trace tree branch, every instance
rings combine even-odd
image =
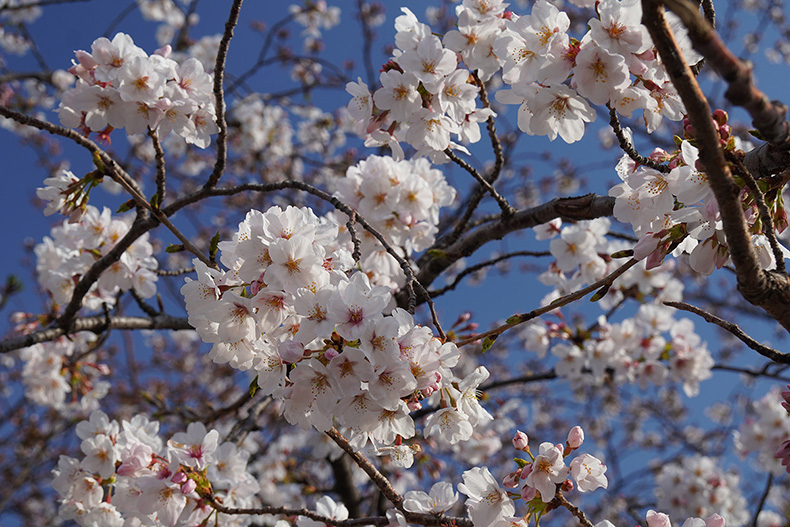
[[[187,318],[160,314],[150,318],[123,316],[113,316],[107,317],[101,315],[74,319],[68,332],[63,327],[55,327],[39,330],[20,337],[12,337],[0,341],[0,354],[6,353],[36,344],[54,340],[64,335],[76,333],[82,331],[89,331],[98,332],[111,329],[126,330],[157,330],[161,329],[176,330],[194,329],[189,324]]]

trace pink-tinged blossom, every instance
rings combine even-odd
[[[91,473],[98,474],[102,479],[111,477],[115,471],[115,463],[118,459],[118,452],[113,443],[106,435],[99,435],[82,440],[80,447],[85,456],[81,463],[82,468],[86,471]]]
[[[451,146],[450,134],[457,134],[459,130],[458,124],[444,114],[437,113],[425,108],[420,108],[410,116],[409,123],[405,139],[413,146],[419,150],[426,146],[433,151],[443,151]]]
[[[431,414],[426,421],[424,433],[425,437],[434,437],[450,444],[455,444],[461,441],[467,441],[472,435],[473,431],[473,427],[469,420],[467,415],[459,411],[453,407],[447,407],[439,410]]]
[[[455,70],[457,62],[455,52],[443,48],[441,41],[438,37],[431,35],[418,43],[416,50],[406,51],[397,59],[398,63],[406,72],[413,73],[430,93],[437,93],[443,78],[449,75]]]
[[[628,87],[630,83],[630,74],[624,59],[621,55],[611,53],[607,50],[592,43],[583,46],[576,57],[576,64],[572,84],[579,94],[587,98],[596,104],[601,105],[607,104],[618,92]]]
[[[563,449],[561,445],[554,445],[548,442],[543,442],[539,448],[539,453],[532,464],[532,470],[525,480],[526,485],[534,488],[540,492],[542,501],[548,503],[553,500],[556,492],[556,486],[564,482],[569,473],[569,469],[566,466],[563,459]]]
[[[350,94],[352,98],[347,105],[348,112],[354,120],[358,120],[366,121],[371,118],[372,110],[372,103],[373,99],[367,85],[358,77],[357,82],[350,82],[346,84],[346,92]]]
[[[572,460],[570,467],[570,474],[575,481],[580,492],[586,492],[594,490],[598,488],[608,488],[608,481],[605,475],[607,468],[600,460],[588,454],[583,454]]]
[[[475,527],[491,527],[504,518],[512,516],[515,512],[515,506],[504,489],[502,489],[487,467],[476,467],[463,473],[463,483],[458,485],[458,490],[467,496],[466,507]]]
[[[571,88],[561,84],[544,88],[537,92],[530,108],[533,114],[530,123],[530,135],[547,135],[552,142],[559,135],[566,143],[572,143],[581,139],[584,133],[584,123],[594,121],[596,114],[590,105]]]
[[[381,87],[374,93],[373,98],[377,108],[384,110],[389,110],[393,120],[398,121],[408,121],[411,114],[422,108],[422,101],[417,89],[419,81],[415,75],[410,72],[402,73],[396,70],[390,70],[380,74]]]
[[[451,509],[458,499],[458,494],[454,490],[452,484],[445,482],[438,482],[431,487],[429,493],[418,491],[413,491],[407,492],[404,496],[403,507],[410,512],[430,514],[441,514]]]
[[[194,422],[189,424],[186,432],[181,432],[174,434],[170,441],[168,441],[168,446],[174,454],[181,464],[201,470],[207,467],[213,460],[213,454],[218,445],[219,433],[215,430],[207,431],[204,425],[199,422]]]
[[[660,513],[653,510],[649,510],[646,515],[646,522],[648,527],[672,527],[670,520],[668,515],[664,513]]]
[[[324,496],[317,501],[316,506],[316,513],[322,516],[333,519],[338,521],[342,521],[348,519],[348,511],[345,505],[336,503],[333,499],[328,496]],[[297,527],[325,527],[326,524],[299,515],[296,522]]]
[[[365,273],[358,272],[353,275],[349,281],[339,284],[337,294],[330,299],[328,316],[336,325],[337,332],[344,338],[350,340],[356,340],[362,336],[367,326],[382,318],[382,311],[390,301],[390,295],[387,289],[380,287],[372,287]]]

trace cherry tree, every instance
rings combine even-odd
[[[240,0],[208,6],[193,0],[139,0],[120,10],[103,36],[87,23],[92,7],[76,0],[7,0],[0,4],[0,115],[6,151],[21,145],[40,156],[34,204],[52,223],[28,246],[29,278],[8,274],[0,300],[10,325],[0,345],[2,392],[0,516],[5,525],[166,526],[226,525],[522,527],[544,525],[683,527],[790,527],[790,354],[777,349],[790,331],[790,285],[785,266],[788,221],[783,202],[790,144],[786,107],[758,90],[750,62],[731,51],[738,36],[753,54],[772,33],[765,60],[787,62],[789,30],[780,5],[752,1],[718,16],[710,0],[449,1],[417,7],[315,0],[268,9]],[[70,61],[48,68],[37,23],[61,15],[84,25]],[[740,24],[757,10],[761,31],[748,34]],[[583,169],[596,162],[606,181],[591,182]]]

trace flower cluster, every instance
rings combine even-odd
[[[125,128],[129,135],[145,133],[154,129],[162,140],[172,132],[189,143],[205,149],[210,143],[210,136],[218,131],[216,123],[212,89],[213,76],[205,72],[200,60],[189,58],[180,63],[169,58],[170,47],[166,46],[149,56],[125,33],[117,33],[112,41],[102,37],[94,41],[90,52],[76,51],[77,62],[69,71],[79,78],[76,86],[64,93],[58,112],[61,121],[65,126],[82,129],[85,133],[96,132],[107,139],[114,128]]]
[[[371,440],[378,445],[398,444],[385,451],[404,464],[411,465],[411,448],[400,444],[400,438],[410,438],[416,433],[409,411],[420,407],[419,399],[441,390],[441,399],[453,401],[426,424],[426,435],[443,434],[453,443],[470,437],[473,425],[491,418],[478,404],[476,388],[489,375],[482,367],[454,385],[451,369],[460,357],[455,345],[438,341],[429,329],[415,324],[410,314],[398,308],[385,316],[392,297],[388,287],[372,286],[365,273],[346,274],[352,263],[347,249],[328,249],[337,235],[336,225],[316,217],[310,209],[272,207],[267,212],[250,211],[232,241],[220,242],[221,261],[230,271],[213,270],[196,260],[197,280],[187,279],[183,289],[190,321],[204,341],[213,344],[210,355],[216,363],[228,363],[238,369],[255,371],[260,390],[283,400],[283,414],[290,423],[327,431],[336,421],[347,428],[360,446]]]
[[[381,88],[371,95],[367,85],[360,79],[355,83],[348,83],[346,90],[353,98],[348,104],[349,113],[356,122],[357,133],[366,138],[366,146],[389,146],[397,160],[403,157],[403,150],[398,141],[405,141],[416,149],[419,155],[429,155],[436,163],[448,160],[442,152],[449,148],[464,148],[452,141],[451,135],[461,142],[474,143],[481,138],[479,124],[495,114],[489,108],[475,108],[479,88],[470,71],[459,66],[456,54],[463,38],[440,39],[407,8],[401,8],[404,14],[396,18],[395,55],[383,68],[380,76]],[[496,14],[480,15],[487,18]]]
[[[625,154],[617,166],[617,173],[623,182],[612,188],[608,195],[615,197],[614,215],[620,221],[631,224],[634,231],[640,238],[634,250],[634,258],[646,260],[648,269],[659,265],[670,251],[675,255],[688,254],[691,267],[700,274],[709,275],[729,261],[729,250],[726,244],[719,208],[705,174],[699,170],[699,152],[694,143],[694,131],[685,121],[684,139],[676,138],[679,148],[672,154],[657,148],[650,156],[654,162],[667,162],[670,170],[666,173],[636,163]],[[741,196],[745,216],[749,225],[755,250],[764,269],[773,269],[776,265],[774,254],[763,231],[763,227],[754,198],[744,189]],[[726,112],[717,109],[713,115],[722,145],[729,151],[735,150],[736,143],[730,129]],[[787,223],[781,192],[770,194],[767,204],[778,232],[782,232]],[[780,246],[785,257],[790,256],[790,251]]]
[[[338,181],[335,196],[356,210],[403,256],[409,257],[415,252],[423,251],[433,244],[438,225],[440,208],[452,204],[456,195],[455,190],[447,184],[442,173],[431,167],[427,160],[396,161],[389,157],[370,156],[347,170],[346,177]],[[398,263],[370,233],[363,231],[360,236],[362,258],[360,262],[361,269],[369,275],[373,283],[390,287],[394,290],[403,286],[406,277]],[[342,224],[337,213],[334,216],[338,224]],[[346,232],[345,242],[350,242],[350,236]]]
[[[141,414],[120,423],[95,410],[88,419],[76,425],[84,458],[60,457],[52,485],[61,497],[60,517],[64,520],[73,520],[82,526],[98,525],[116,527],[133,524],[171,527],[202,524],[215,510],[210,504],[212,498],[230,507],[248,507],[253,505],[252,497],[259,489],[257,482],[246,469],[249,454],[231,442],[219,443],[219,433],[215,430],[208,431],[201,422],[190,423],[186,432],[175,433],[165,444],[159,436],[159,423]],[[226,516],[218,513],[216,520],[224,525],[247,525],[253,518],[245,516]]]
[[[643,261],[616,281],[599,301],[605,307],[618,304],[629,290],[636,289],[643,302],[634,316],[611,324],[602,315],[592,330],[583,332],[565,323],[531,323],[521,330],[525,348],[543,357],[549,350],[558,360],[555,369],[557,374],[577,383],[601,383],[607,378],[619,383],[637,383],[644,389],[650,384],[660,386],[670,381],[681,382],[686,395],[692,396],[698,394],[700,381],[710,378],[713,360],[705,344],[694,330],[694,323],[688,318],[674,319],[674,309],[663,305],[663,301],[680,301],[683,286],[667,272],[669,265],[649,270]],[[609,255],[621,247],[605,239],[610,224],[606,218],[563,226],[558,219],[535,230],[538,239],[551,239],[550,250],[556,261],[538,278],[545,284],[554,286],[555,290],[542,300],[544,305],[603,277],[623,263]]]
[[[55,304],[63,305],[69,302],[80,276],[87,272],[94,262],[109,252],[130,229],[133,221],[132,214],[113,217],[108,207],[100,211],[95,207],[87,205],[78,223],[65,222],[53,228],[50,237],[46,237],[34,249],[37,259],[36,269],[39,283],[49,292]],[[117,292],[134,289],[142,298],[151,298],[156,292],[157,276],[155,272],[158,266],[147,233],[137,239],[121,257],[106,270],[84,298],[83,306],[90,310],[98,310],[104,305],[115,305]]]
[[[85,357],[85,353],[96,339],[94,334],[85,331],[52,341],[38,344],[20,350],[19,355],[24,364],[22,371],[22,379],[25,386],[25,395],[32,403],[52,408],[65,415],[84,415],[98,408],[98,403],[109,391],[111,384],[98,378],[109,373],[109,368],[104,364],[99,364]],[[73,357],[78,354],[83,358],[72,364]]]
[[[778,461],[786,456],[777,454],[783,445],[790,441],[790,410],[786,409],[790,406],[790,387],[787,391],[780,393],[779,389],[772,390],[759,400],[752,403],[751,408],[746,420],[734,434],[735,445],[740,455],[744,458],[752,453],[756,452],[759,466],[764,470],[779,476],[783,470],[783,465],[788,465],[784,460]]]
[[[669,511],[670,515],[686,515],[705,516],[715,513],[721,515],[731,527],[743,526],[749,519],[747,503],[739,489],[739,476],[731,472],[726,472],[721,469],[717,460],[699,455],[681,459],[680,462],[663,465],[656,479],[657,486],[655,491],[660,509]]]

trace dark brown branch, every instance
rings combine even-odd
[[[523,256],[551,256],[550,252],[518,251],[509,253],[493,259],[476,264],[467,268],[460,272],[450,284],[440,289],[429,291],[430,298],[435,298],[455,289],[462,280],[467,276],[478,271],[514,257]]]
[[[447,247],[427,251],[417,262],[420,270],[416,277],[419,282],[427,287],[450,266],[460,259],[471,255],[486,243],[503,238],[507,234],[547,223],[557,217],[567,221],[585,220],[612,216],[615,198],[589,194],[583,196],[567,198],[557,198],[539,206],[517,212],[510,219],[486,223],[467,233],[461,238]]]
[[[156,130],[149,130],[148,134],[151,139],[155,154],[156,170],[156,179],[157,195],[156,208],[160,208],[164,202],[166,195],[166,178],[165,155],[160,142]]]
[[[786,120],[787,107],[779,101],[770,101],[766,95],[756,88],[753,82],[751,69],[728,49],[709,22],[704,19],[697,6],[686,0],[663,0],[663,3],[679,17],[687,28],[689,36],[696,50],[705,57],[708,63],[729,85],[724,96],[734,104],[745,108],[753,119],[752,124],[759,132],[763,139],[777,146],[790,147],[790,124]]]
[[[451,160],[473,176],[473,177],[491,196],[496,201],[500,208],[504,217],[509,217],[513,215],[515,210],[507,201],[503,196],[498,193],[491,183],[481,176],[477,170],[468,163],[460,158],[448,148],[444,152]]]
[[[225,66],[229,44],[238,21],[241,7],[243,0],[234,0],[218,49],[214,73],[214,85],[213,90],[215,98],[216,122],[219,129],[217,140],[217,158],[212,172],[205,186],[209,188],[214,188],[224,172],[227,159],[227,122],[225,116],[225,100],[223,86]]]
[[[99,147],[97,144],[73,130],[60,126],[20,113],[5,106],[0,105],[0,115],[13,120],[20,124],[30,126],[47,132],[54,135],[58,135],[71,140],[89,151],[94,155],[98,155],[105,167],[120,177],[130,186],[140,192],[139,186],[115,161],[112,157]]]
[[[558,488],[555,495],[555,499],[565,508],[571,512],[579,521],[580,524],[585,527],[593,527],[592,522],[588,519],[583,511],[578,507],[569,502],[562,493],[562,491]]]
[[[634,146],[625,135],[618,117],[616,110],[607,103],[609,109],[610,119],[610,125],[618,140],[620,148],[635,162],[640,165],[643,165],[663,173],[667,173],[671,170],[668,166],[660,164],[649,158],[640,155]]]
[[[744,343],[750,348],[756,351],[761,355],[776,362],[786,364],[790,364],[790,354],[783,353],[759,343],[750,337],[735,324],[724,320],[704,310],[692,305],[682,302],[664,302],[665,305],[693,313],[705,319],[707,322],[715,324],[729,332]]]
[[[765,201],[764,195],[758,186],[753,176],[743,164],[737,156],[732,155],[727,157],[737,168],[752,196],[757,206],[759,213],[764,233],[769,241],[776,263],[776,269],[779,273],[786,274],[784,256],[781,250],[775,234],[773,221]]]
[[[5,1],[0,7],[0,12],[5,11],[13,11],[35,7],[43,7],[49,5],[63,4],[70,3],[87,2],[91,0],[40,0],[37,2],[14,5],[5,5]]]
[[[187,318],[175,317],[163,314],[148,318],[123,316],[114,316],[106,317],[102,315],[77,318],[73,320],[69,334],[84,331],[90,331],[95,332],[112,329],[125,330],[139,330],[143,329],[154,330],[160,329],[177,330],[192,329],[188,322]],[[68,333],[61,327],[53,327],[33,332],[24,336],[7,338],[0,342],[0,354],[31,346],[37,344],[54,340]]]
[[[337,445],[349,455],[352,459],[368,476],[376,486],[387,498],[392,504],[402,512],[406,513],[403,504],[404,498],[394,488],[386,477],[359,452],[355,450],[344,436],[333,427],[329,430],[325,432]]]
[[[670,78],[684,104],[695,133],[702,163],[718,203],[730,255],[736,270],[738,289],[747,301],[763,308],[786,329],[790,331],[790,279],[784,274],[763,271],[756,256],[740,200],[740,188],[733,179],[721,148],[708,103],[682,55],[663,15],[659,0],[643,0],[643,22],[649,31]],[[689,32],[695,34],[694,40],[701,38],[699,26],[710,25],[699,16],[689,22],[684,17],[688,18],[685,13],[680,17],[686,23],[692,23]],[[755,119],[759,116],[768,118],[771,111],[757,112],[754,104],[749,111]],[[687,3],[671,0],[671,5],[694,11]],[[721,57],[715,56],[709,61],[713,65],[719,62]],[[713,40],[712,29],[704,35],[706,39]],[[704,43],[696,48],[702,52],[708,44]],[[775,132],[766,128],[766,132],[778,138]]]

